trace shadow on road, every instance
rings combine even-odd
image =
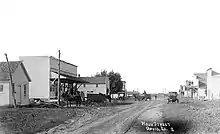
[[[167,124],[169,123],[170,125],[170,127],[172,127],[174,131],[175,132],[171,132],[169,128],[168,127],[169,132],[167,133],[177,134],[184,133],[188,133],[188,132],[192,127],[192,122],[190,121],[182,120],[178,119],[180,120],[170,119],[164,119],[164,120],[163,122]]]
[[[164,131],[161,130],[159,126],[157,127],[153,127],[155,128],[159,128],[161,131],[160,132],[156,131],[148,131],[146,130],[146,126],[142,125],[141,121],[137,120],[134,122],[133,122],[131,127],[140,133],[140,134],[144,133],[146,134],[151,133],[155,133],[162,134],[160,133],[167,134],[184,134],[188,133],[188,132],[192,127],[192,122],[181,120],[170,119],[169,121],[169,119],[165,119],[165,120],[162,121],[164,122],[158,122],[156,123],[170,124],[170,126],[166,126],[162,127],[167,129]],[[145,123],[151,124],[154,122],[147,122]],[[172,127],[174,131],[174,132],[171,131]]]

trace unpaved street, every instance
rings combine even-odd
[[[161,128],[159,125],[164,123],[163,116],[164,116],[162,111],[162,107],[163,105],[161,101],[161,104],[157,105],[156,106],[144,111],[136,120],[134,120],[126,134],[152,134],[157,133],[155,134],[162,133],[168,133],[171,131],[167,130],[163,130],[163,132]],[[149,130],[148,124],[154,124],[159,126],[153,128],[159,128],[161,129],[155,130]]]
[[[122,133],[126,133],[131,126],[130,126],[134,120],[138,117],[145,111],[154,107],[159,107],[157,106],[161,105],[159,101],[140,101],[140,102],[133,104],[129,106],[125,107],[125,109],[111,116],[104,117],[92,122],[86,123],[85,124],[78,127],[78,128],[75,126],[69,127],[69,129],[62,129],[64,130],[58,129],[52,131],[47,132],[49,133],[55,133],[78,134],[105,134]]]
[[[119,106],[121,110],[110,115],[105,116],[98,118],[88,118],[86,115],[75,123],[71,125],[71,123],[56,127],[51,129],[46,133],[54,134],[52,133],[58,134],[62,133],[69,134],[155,134],[167,134],[171,133],[178,134],[189,134],[194,133],[198,134],[203,133],[208,133],[219,132],[220,128],[219,123],[219,117],[220,111],[218,107],[216,107],[220,105],[220,101],[212,102],[205,102],[189,99],[181,99],[179,103],[175,103],[167,104],[165,100],[140,101],[130,105],[123,106]],[[211,123],[213,125],[207,125]]]

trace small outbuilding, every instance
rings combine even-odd
[[[15,90],[15,94],[16,102],[18,105],[25,105],[29,104],[29,84],[31,81],[31,80],[25,68],[24,64],[20,61],[11,61],[10,63],[9,61],[10,68],[12,75],[13,85]],[[10,78],[9,73],[8,66],[7,62],[0,62],[0,106],[1,106],[13,105],[12,88],[10,84]]]

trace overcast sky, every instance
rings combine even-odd
[[[211,67],[215,70],[220,72],[220,41],[220,1],[186,0],[182,1],[172,0],[167,1],[149,0],[87,0],[66,0],[62,1],[52,0],[21,0],[17,1],[13,0],[0,0],[0,61],[5,61],[4,52],[8,53],[9,60],[18,60],[20,56],[51,55],[57,57],[59,48],[61,51],[61,59],[74,64],[78,65],[78,73],[82,76],[89,76],[103,69],[112,70],[121,73],[123,80],[127,81],[127,89],[143,91],[144,89],[148,92],[162,92],[164,87],[168,90],[178,90],[180,85],[190,78],[194,72],[204,72]]]

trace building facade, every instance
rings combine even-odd
[[[16,103],[19,105],[25,105],[29,104],[29,84],[31,81],[31,79],[28,74],[23,63],[20,61],[12,61],[14,62],[9,62],[10,68],[12,75],[13,84],[15,91],[15,95]],[[7,105],[13,105],[12,88],[10,83],[10,79],[9,75],[7,62],[0,62],[0,106]]]
[[[50,56],[21,56],[20,55],[19,60],[23,61],[24,64],[27,70],[27,71],[32,79],[32,83],[30,85],[30,98],[49,99],[57,99],[58,95],[57,81],[58,79],[58,64],[59,60],[57,58]],[[75,87],[75,85],[77,89],[77,83],[82,83],[82,82],[77,76],[77,66],[67,62],[60,60],[60,67],[61,89],[61,93],[65,91],[66,89]]]
[[[220,74],[212,70],[212,68],[211,68],[207,70],[207,98],[210,99],[220,99]]]
[[[207,83],[207,77],[206,73],[194,73],[193,78],[193,85],[197,88],[197,92],[198,96],[196,97],[199,99],[206,99],[207,93],[206,95]]]
[[[84,94],[86,98],[87,96],[87,94],[97,94],[101,93],[104,94],[109,95],[110,83],[109,78],[107,77],[80,77],[81,79],[90,82],[86,84],[82,84],[79,88],[78,91],[82,91]]]

